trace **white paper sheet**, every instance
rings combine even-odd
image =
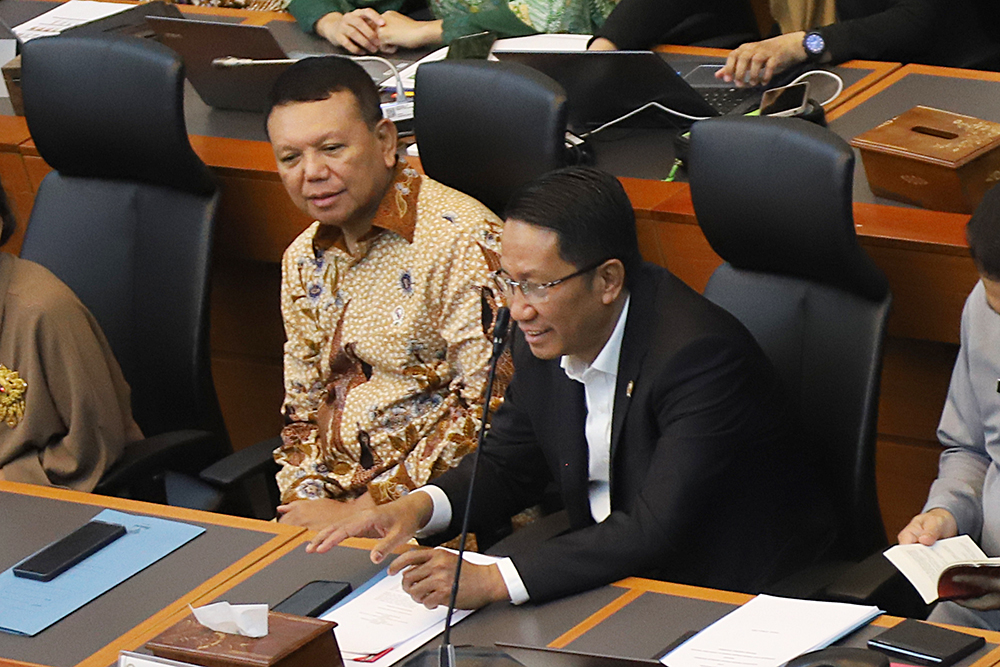
[[[706,628],[660,660],[669,667],[777,667],[805,652],[822,648],[871,620],[882,613],[877,607],[793,599],[760,595]]]
[[[55,35],[69,28],[107,17],[127,10],[135,6],[130,4],[103,2],[95,0],[70,0],[55,8],[14,28],[13,31],[23,43],[35,38]]]
[[[917,544],[892,546],[883,555],[910,581],[926,603],[934,602],[938,597],[938,580],[942,572],[948,567],[957,563],[992,562],[1000,562],[1000,558],[989,559],[968,534],[939,540],[932,546]]]

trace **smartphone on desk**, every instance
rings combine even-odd
[[[124,535],[128,532],[122,525],[96,521],[92,521],[50,545],[13,568],[13,574],[18,577],[47,582]]]
[[[788,117],[798,115],[804,112],[808,105],[809,83],[803,82],[786,86],[771,89],[764,92],[761,100],[760,111],[760,116]]]

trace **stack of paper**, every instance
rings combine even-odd
[[[447,609],[444,605],[431,610],[415,602],[402,589],[402,572],[394,576],[384,576],[369,587],[352,596],[319,618],[338,623],[335,632],[340,650],[346,664],[363,664],[370,667],[388,667],[404,658],[443,631]],[[465,562],[477,564],[490,564],[498,559],[474,553],[465,553]],[[455,610],[452,619],[453,625],[473,612],[469,610]]]
[[[36,38],[55,35],[60,33],[64,30],[110,16],[130,9],[134,5],[90,0],[70,0],[53,9],[14,28],[13,31],[22,42],[26,42]]]
[[[793,599],[760,595],[706,628],[661,659],[662,664],[672,667],[778,667],[800,654],[825,647],[883,613],[878,607]]]

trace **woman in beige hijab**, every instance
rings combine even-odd
[[[992,67],[997,64],[1000,45],[995,32],[985,29],[978,3],[988,3],[996,0],[770,0],[771,13],[780,29],[781,35],[762,41],[747,43],[732,51],[718,76],[739,86],[767,84],[775,74],[800,63],[837,63],[853,59],[900,61],[967,67]]]
[[[97,322],[72,291],[45,267],[0,251],[0,480],[68,487],[89,492],[120,455],[127,443],[143,437],[131,414],[129,388]],[[0,246],[7,242],[14,229],[14,221],[0,187]]]

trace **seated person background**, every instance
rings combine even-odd
[[[449,43],[457,37],[489,30],[501,37],[511,37],[542,33],[562,33],[591,34],[602,24],[615,7],[615,0],[429,0],[431,19],[407,15],[397,0],[292,0],[288,8],[304,31],[312,31],[355,54],[383,52],[390,53],[399,48],[416,48]],[[366,4],[357,8],[359,1]]]
[[[44,267],[0,251],[0,480],[66,487],[89,492],[122,453],[126,444],[144,437],[131,416],[130,389],[96,320],[68,287]],[[0,247],[13,235],[15,221],[0,188]]]
[[[470,522],[473,529],[507,517],[537,502],[549,482],[557,484],[571,524],[569,531],[514,553],[499,565],[463,567],[458,606],[471,609],[497,600],[541,602],[635,575],[706,586],[755,592],[823,550],[831,522],[822,495],[798,461],[802,448],[788,437],[791,418],[775,372],[753,338],[736,319],[692,290],[665,269],[641,262],[631,204],[617,178],[592,169],[571,168],[549,173],[523,188],[508,205],[499,280],[517,326],[512,336],[515,373],[482,449]],[[458,533],[473,463],[470,457],[423,489],[322,530],[309,548],[321,552],[349,536],[381,537],[371,554],[375,562],[416,533],[442,539]],[[404,590],[427,607],[447,603],[455,556],[439,548],[405,552],[394,561],[389,572],[404,570]]]
[[[922,513],[911,520],[898,536],[899,544],[933,544],[936,540],[962,534],[973,536],[988,556],[1000,556],[1000,397],[998,383],[1000,376],[1000,188],[994,187],[986,195],[967,225],[966,232],[970,250],[981,278],[967,299],[961,319],[961,345],[938,429],[938,438],[945,448],[940,457],[939,474],[932,486]],[[985,610],[979,612],[964,608],[953,602],[939,602],[929,620],[1000,630],[1000,593],[999,589],[994,595],[961,602],[967,606]]]
[[[724,35],[741,35],[750,40],[757,36],[756,22],[746,0],[625,0],[616,7],[617,0],[430,0],[431,19],[414,13],[404,0],[291,0],[288,9],[296,18],[303,30],[312,31],[353,53],[393,52],[398,48],[415,48],[450,43],[454,38],[489,30],[502,38],[542,33],[596,34],[592,49],[647,49],[660,43],[731,46],[732,42],[716,44],[710,41]]]
[[[282,264],[281,308],[287,339],[284,350],[285,387],[283,445],[275,453],[283,505],[278,508],[282,521],[316,528],[355,510],[396,498],[453,466],[475,446],[491,344],[484,331],[485,286],[498,259],[500,220],[478,201],[418,174],[396,155],[397,133],[392,122],[382,117],[376,85],[359,65],[341,57],[303,59],[286,70],[276,83],[266,125],[283,184],[297,206],[316,220],[286,249]]]
[[[994,0],[805,0],[770,0],[770,8],[781,34],[766,40],[741,45],[730,54],[724,67],[717,76],[740,85],[767,84],[775,74],[790,67],[809,61],[835,64],[853,59],[911,62],[962,67],[995,67],[1000,49],[1000,40],[994,32],[984,28],[985,4]],[[804,43],[807,33],[817,32],[820,39],[811,38],[813,53],[808,55]],[[981,9],[976,3],[985,3]]]

